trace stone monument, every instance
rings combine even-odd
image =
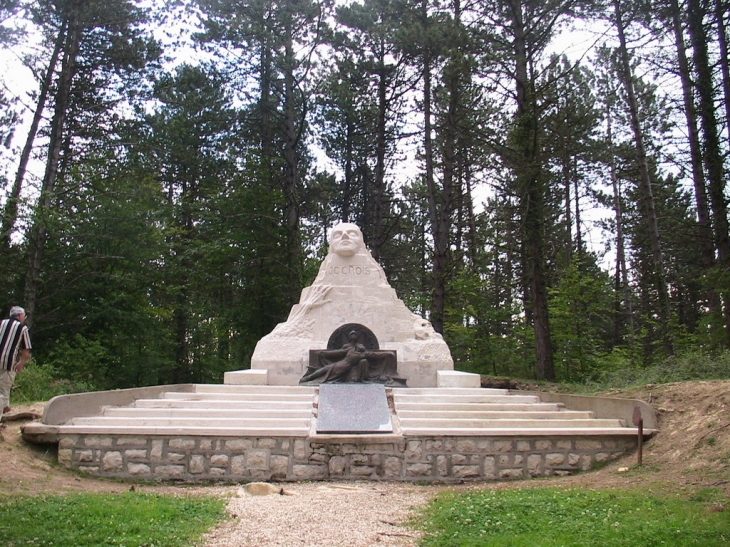
[[[341,350],[345,344],[331,346],[331,339],[337,330],[349,336],[349,324],[359,327],[361,339],[369,331],[382,349],[365,348],[371,355],[370,379],[389,385],[407,385],[411,387],[437,387],[437,371],[453,371],[453,361],[449,349],[440,334],[436,333],[428,321],[410,311],[397,296],[387,280],[383,270],[366,249],[359,226],[348,223],[340,223],[331,230],[329,251],[313,284],[302,291],[299,303],[293,306],[286,322],[278,324],[273,331],[258,342],[251,360],[251,372],[267,371],[266,383],[272,385],[297,385],[305,377],[319,367],[313,365],[310,355],[311,350]],[[386,363],[389,351],[397,362],[394,366]],[[353,373],[363,379],[368,373],[361,368]],[[308,380],[321,380],[326,372]],[[382,374],[372,373],[373,370],[388,371]]]

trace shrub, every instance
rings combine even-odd
[[[714,355],[698,351],[694,351],[678,356],[673,356],[658,364],[647,367],[635,367],[625,366],[611,370],[603,370],[596,375],[593,380],[586,383],[591,389],[598,391],[610,389],[619,389],[639,385],[689,381],[730,379],[730,352],[724,352]]]
[[[55,369],[49,364],[40,365],[32,361],[27,367],[16,376],[12,398],[14,403],[29,403],[39,401],[46,401],[57,395],[92,391],[94,386],[81,382],[72,382],[68,380],[58,378]]]

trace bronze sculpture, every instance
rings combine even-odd
[[[406,380],[397,374],[397,357],[395,351],[385,351],[377,349],[377,340],[369,330],[359,325],[345,325],[344,328],[348,329],[348,340],[338,349],[329,349],[342,333],[343,327],[333,333],[327,350],[310,350],[310,364],[306,372],[299,382],[300,385],[317,385],[323,383],[377,383],[392,386],[406,386]],[[363,341],[375,348],[367,348]]]

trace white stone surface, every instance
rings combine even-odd
[[[247,369],[245,370],[229,371],[224,373],[224,384],[241,385],[266,385],[268,377],[268,370],[253,370]]]
[[[353,224],[342,223],[334,227],[330,241],[330,249],[313,284],[303,290],[298,304],[294,305],[287,320],[258,342],[251,360],[251,370],[268,370],[268,385],[296,385],[306,370],[310,349],[326,349],[331,334],[340,326],[351,323],[358,323],[370,329],[378,339],[380,349],[397,351],[399,375],[406,378],[409,387],[437,387],[437,371],[453,369],[453,361],[449,349],[440,334],[436,333],[428,321],[412,313],[398,297],[386,278],[384,271],[365,248],[360,230]]]
[[[477,388],[481,387],[481,379],[479,374],[450,370],[439,370],[437,373],[437,387],[441,387],[445,388],[450,387],[473,388]]]

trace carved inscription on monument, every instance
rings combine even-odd
[[[329,275],[352,275],[356,276],[367,275],[371,275],[371,266],[359,266],[347,265],[345,266],[331,266],[326,270]]]

